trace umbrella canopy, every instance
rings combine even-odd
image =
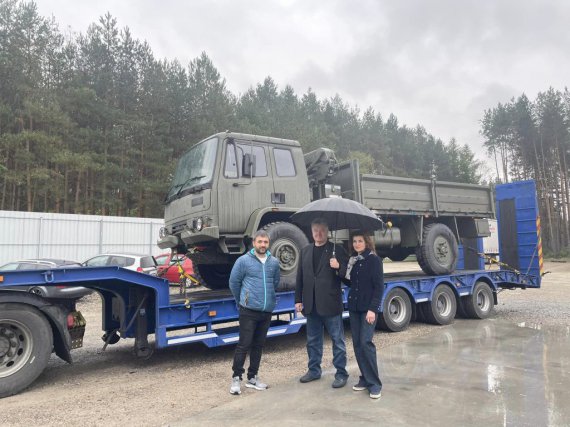
[[[383,228],[383,222],[377,218],[375,214],[362,204],[352,200],[336,197],[330,197],[313,201],[306,205],[294,214],[291,218],[293,222],[301,226],[309,226],[314,219],[323,218],[328,224],[330,230],[355,229],[366,231],[371,231]]]

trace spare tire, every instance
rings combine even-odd
[[[435,223],[424,226],[422,244],[417,247],[416,253],[419,265],[426,274],[435,275],[450,274],[456,268],[458,256],[458,243],[452,231],[446,225],[439,223]]]
[[[300,261],[301,249],[309,244],[309,242],[303,231],[293,224],[284,222],[275,222],[267,225],[263,228],[269,235],[270,244],[269,249],[272,255],[277,258],[280,264],[280,283],[278,287],[279,291],[291,290],[295,289],[297,270]]]

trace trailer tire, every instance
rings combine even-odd
[[[270,245],[269,249],[272,255],[279,261],[280,267],[280,282],[277,289],[279,291],[295,290],[297,271],[300,261],[302,247],[308,246],[309,242],[302,230],[293,224],[285,222],[275,222],[267,225],[262,229],[269,234]]]
[[[0,303],[0,398],[16,394],[29,386],[43,371],[47,365],[53,349],[53,334],[50,324],[43,314],[35,308],[24,304]]]
[[[462,302],[465,313],[469,318],[478,319],[484,319],[489,317],[492,313],[494,309],[494,305],[493,292],[487,283],[481,281],[476,282],[471,295],[462,298]]]
[[[407,328],[410,322],[412,315],[411,301],[407,293],[402,288],[393,288],[386,296],[384,300],[382,313],[378,314],[379,318],[376,327],[379,329],[391,332],[398,332]]]
[[[423,313],[427,322],[437,325],[446,325],[452,323],[455,317],[457,310],[457,302],[455,294],[448,285],[440,284],[435,288],[431,301],[424,306]]]
[[[416,253],[417,259],[420,266],[425,273],[431,275],[437,275],[450,274],[456,267],[458,256],[458,246],[457,241],[451,229],[444,224],[438,223],[434,223],[424,227],[423,231],[422,244],[416,248]]]

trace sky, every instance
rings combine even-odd
[[[157,58],[178,59],[184,66],[205,51],[234,93],[240,94],[271,76],[280,89],[290,84],[299,96],[311,89],[321,99],[338,95],[351,106],[363,111],[370,107],[387,119],[391,112],[397,116],[400,124],[414,127],[420,123],[430,133],[446,142],[455,137],[460,144],[468,144],[480,160],[486,159],[479,125],[485,110],[525,93],[531,100],[549,88],[565,90],[570,74],[570,2],[566,0],[356,0],[225,0],[36,0],[39,12],[45,16],[54,16],[62,31],[80,33],[108,11],[117,19],[120,28],[128,27],[135,38],[147,40]]]

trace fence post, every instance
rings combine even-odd
[[[103,253],[103,248],[102,250],[103,244],[102,242],[103,238],[103,218],[100,219],[99,236],[99,254]]]
[[[153,225],[152,220],[149,220],[149,231],[150,229],[149,238],[149,254],[153,255],[152,241],[153,229]]]
[[[37,252],[36,250],[37,255],[36,258],[40,259],[42,240],[41,242],[42,229],[43,217],[40,217],[39,220],[38,232],[37,243]]]

